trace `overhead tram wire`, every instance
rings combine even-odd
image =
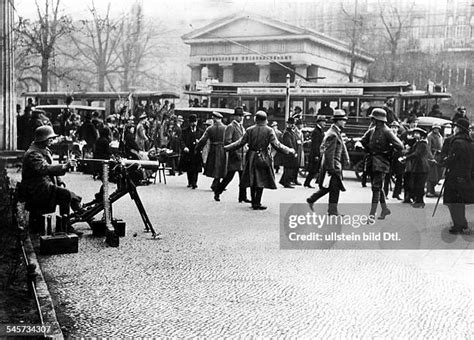
[[[310,77],[304,76],[287,66],[258,51],[254,50],[249,47],[234,40],[216,35],[211,33],[206,33],[209,35],[226,41],[246,49],[258,55],[263,57],[271,63],[274,63],[287,70],[293,74],[298,76],[302,78],[306,81],[310,81],[314,79],[325,79],[325,77]],[[189,24],[192,29],[194,29],[192,25],[193,24]]]

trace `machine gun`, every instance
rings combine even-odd
[[[90,225],[95,215],[104,210],[106,219],[106,226],[110,224],[110,220],[112,217],[112,204],[128,193],[136,205],[138,209],[145,226],[145,232],[151,231],[153,239],[159,237],[161,233],[156,233],[149,219],[136,188],[142,178],[141,168],[152,170],[156,170],[158,166],[157,162],[134,160],[121,160],[84,159],[76,161],[79,163],[93,163],[104,166],[102,175],[103,187],[95,196],[94,200],[83,205],[83,209],[72,214],[69,220],[70,225],[77,222],[86,222]],[[106,238],[106,242],[114,246],[118,246],[118,238],[114,240],[113,232],[107,226]],[[117,184],[117,188],[112,194],[108,195],[108,188],[109,180]]]

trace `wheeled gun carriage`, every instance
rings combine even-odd
[[[136,188],[139,184],[142,178],[142,169],[156,171],[158,166],[157,162],[149,161],[119,159],[115,160],[88,159],[78,160],[78,163],[91,163],[97,165],[102,166],[102,180],[103,184],[99,192],[95,195],[95,199],[90,202],[83,205],[83,209],[72,214],[69,219],[69,225],[79,222],[87,222],[92,228],[92,224],[94,216],[103,211],[105,216],[106,234],[106,242],[112,246],[118,246],[118,238],[112,226],[112,204],[128,193],[136,205],[143,221],[145,226],[145,232],[151,232],[153,238],[158,238],[161,234],[156,232],[151,223],[140,198]],[[109,195],[108,188],[109,182],[117,183],[117,187],[115,191]]]

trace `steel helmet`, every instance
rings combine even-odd
[[[42,126],[41,126],[36,129],[34,134],[35,138],[34,141],[37,142],[42,142],[47,140],[50,138],[54,138],[58,136],[54,132],[53,127],[46,125]]]

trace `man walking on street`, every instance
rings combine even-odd
[[[213,120],[213,125],[207,128],[196,146],[196,152],[200,151],[205,146],[207,141],[210,140],[210,145],[208,154],[204,169],[204,174],[205,176],[214,178],[211,188],[214,192],[220,183],[220,179],[224,178],[226,173],[226,155],[224,149],[224,136],[226,127],[222,122],[223,115],[218,112],[212,112]]]
[[[313,204],[320,198],[329,193],[328,215],[340,215],[338,211],[338,203],[340,191],[346,191],[342,181],[342,176],[343,166],[349,163],[349,156],[341,135],[341,131],[345,126],[348,119],[344,110],[336,109],[333,115],[333,123],[327,132],[322,142],[321,151],[322,157],[320,175],[318,181],[320,189],[306,200],[311,210],[313,210]],[[329,184],[326,185],[327,181],[326,179],[329,175]]]
[[[387,115],[384,109],[376,108],[371,113],[370,117],[375,126],[367,131],[361,139],[361,143],[369,154],[369,171],[371,176],[372,196],[372,202],[369,216],[375,216],[379,201],[383,210],[377,219],[383,219],[391,213],[386,204],[386,196],[383,187],[385,177],[390,171],[390,158],[393,148],[400,151],[404,148],[401,140],[395,135],[391,129],[386,126],[387,120]]]
[[[236,172],[238,172],[239,178],[239,195],[238,199],[239,203],[243,202],[250,203],[251,201],[247,199],[246,188],[241,185],[243,171],[244,159],[246,152],[245,148],[241,148],[228,153],[227,164],[227,173],[220,184],[219,184],[214,193],[214,198],[216,201],[220,201],[220,196],[227,186],[232,180]],[[224,145],[228,145],[237,141],[242,137],[245,131],[242,124],[244,113],[242,107],[236,107],[234,110],[234,121],[226,127],[225,132]]]
[[[320,158],[320,147],[324,137],[324,128],[326,124],[326,117],[319,114],[316,118],[316,125],[312,133],[311,138],[311,144],[308,163],[308,173],[305,181],[304,186],[312,189],[311,182],[315,177],[317,180],[317,176],[319,171],[321,159]]]

